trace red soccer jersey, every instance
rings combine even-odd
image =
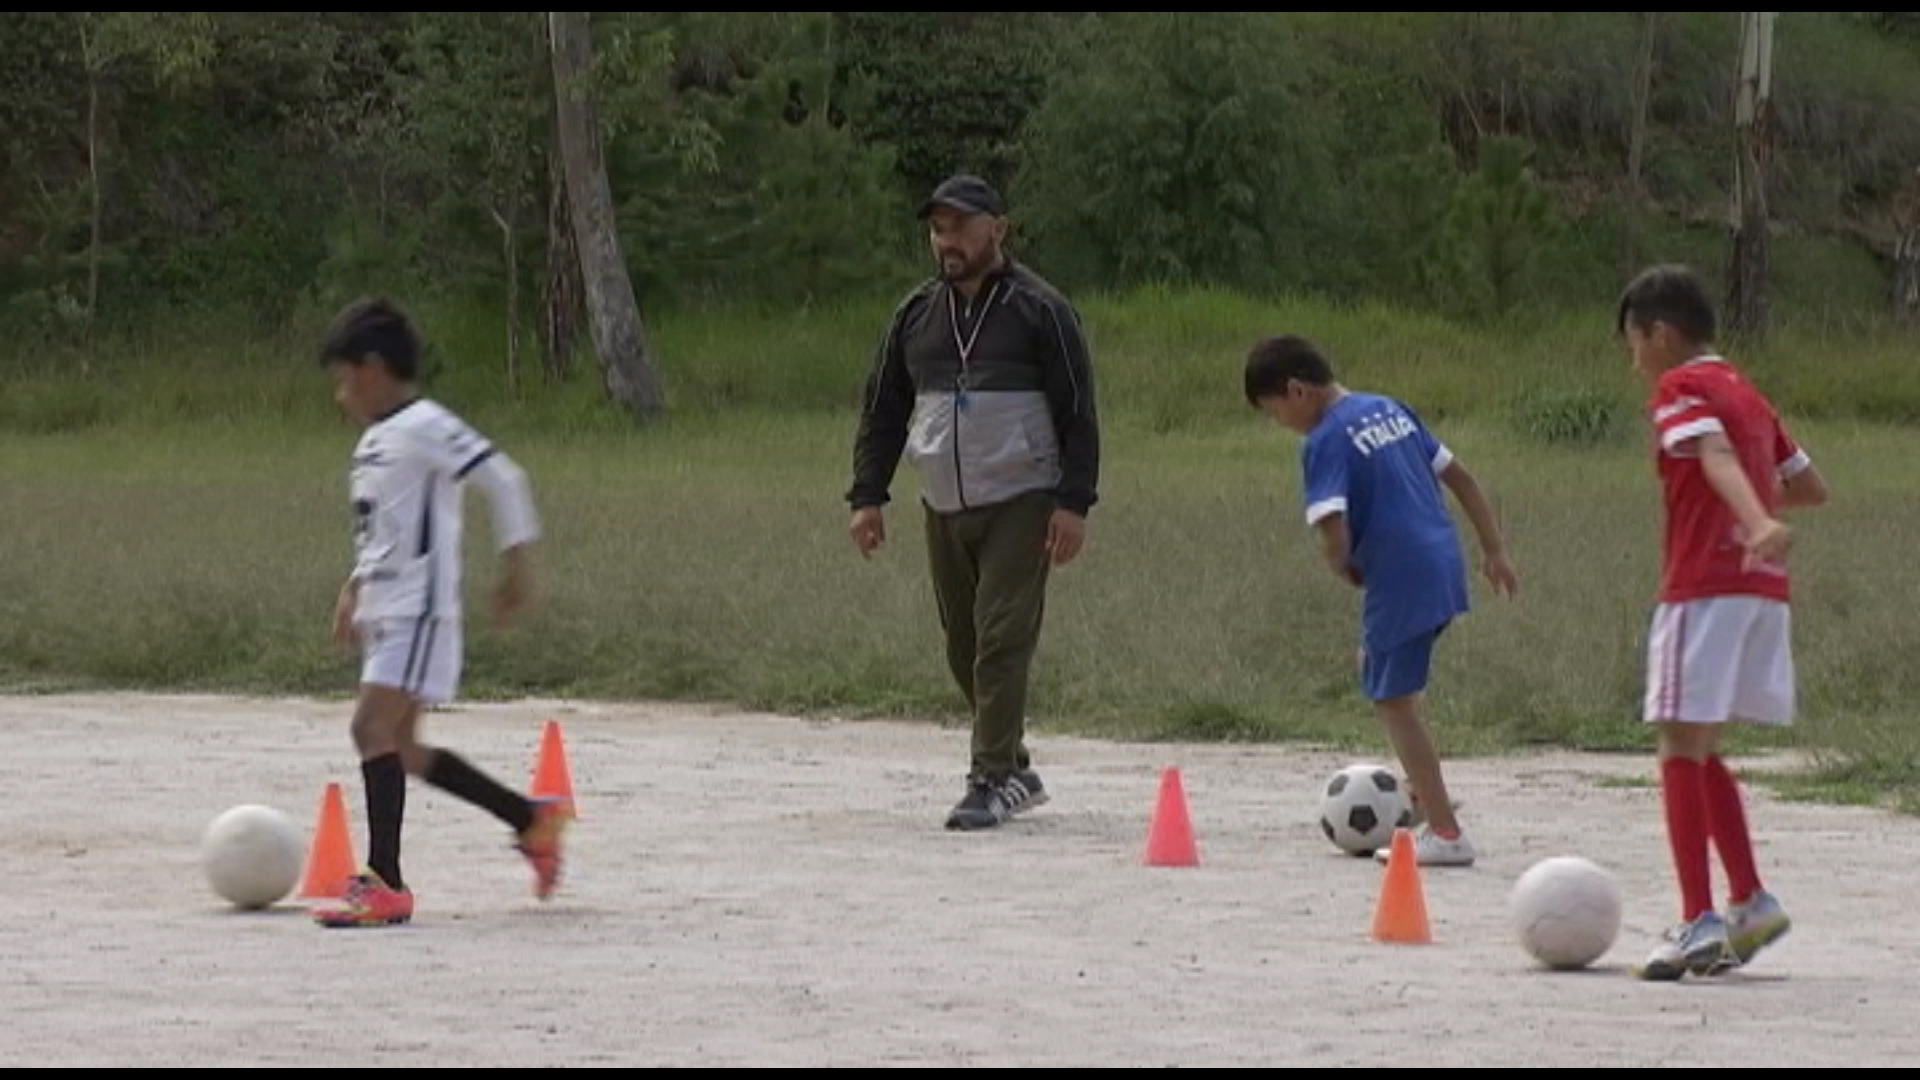
[[[1743,571],[1742,528],[1733,510],[1713,488],[1700,461],[1697,438],[1721,432],[1732,446],[1763,507],[1772,514],[1777,506],[1779,482],[1806,467],[1810,460],[1785,430],[1770,402],[1734,366],[1718,356],[1703,356],[1665,372],[1657,382],[1649,405],[1657,441],[1656,458],[1663,489],[1663,555],[1660,601],[1677,602],[1718,595],[1748,595],[1788,601],[1789,578],[1785,566],[1767,562]]]

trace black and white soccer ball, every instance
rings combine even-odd
[[[1412,805],[1404,785],[1391,771],[1377,764],[1360,763],[1344,767],[1332,775],[1323,787],[1319,811],[1319,824],[1326,837],[1339,849],[1355,856],[1370,856],[1377,850],[1390,846],[1394,831],[1412,824]]]

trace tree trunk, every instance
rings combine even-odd
[[[1920,168],[1917,168],[1894,198],[1893,215],[1895,235],[1892,262],[1892,313],[1897,322],[1906,325],[1920,324]]]
[[[1650,101],[1652,75],[1657,37],[1658,12],[1643,12],[1643,30],[1636,84],[1633,97],[1634,109],[1629,140],[1627,170],[1630,194],[1637,200],[1644,196],[1643,175],[1643,161],[1645,137]]]
[[[1773,13],[1743,13],[1739,82],[1735,114],[1736,148],[1733,236],[1729,260],[1727,309],[1730,329],[1756,337],[1765,337],[1768,320],[1767,283],[1769,256],[1768,180],[1773,150],[1774,114],[1771,97]]]
[[[82,57],[87,76],[86,142],[91,206],[88,253],[88,279],[81,362],[82,376],[90,375],[90,370],[99,288],[99,254],[102,236],[103,202],[98,150],[98,120],[100,89],[99,63],[94,55],[83,14],[80,24]]]
[[[517,391],[519,313],[518,309],[519,277],[517,262],[517,247],[511,222],[496,209],[490,208],[493,218],[503,233],[503,248],[506,277],[506,378],[510,394]]]
[[[549,23],[561,147],[575,242],[579,250],[591,329],[608,394],[637,416],[650,419],[664,410],[664,402],[617,237],[612,197],[605,169],[588,81],[592,63],[589,12],[550,12]]]
[[[1623,281],[1635,273],[1641,261],[1640,247],[1641,217],[1645,210],[1646,192],[1643,177],[1644,150],[1650,101],[1653,65],[1657,38],[1658,12],[1642,12],[1643,29],[1639,63],[1633,98],[1633,110],[1628,145],[1625,205],[1623,219],[1620,273]]]
[[[1893,289],[1893,309],[1895,319],[1904,326],[1920,323],[1920,225],[1908,229],[1897,238],[1894,254]]]
[[[548,153],[548,206],[546,266],[541,307],[543,366],[546,379],[551,383],[561,382],[571,376],[574,349],[579,329],[579,316],[583,305],[580,259],[574,237],[557,129]]]

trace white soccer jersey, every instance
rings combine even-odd
[[[357,561],[352,575],[359,583],[356,621],[403,617],[458,618],[461,613],[461,577],[463,486],[468,480],[482,484],[492,509],[495,547],[502,550],[539,538],[539,524],[523,471],[486,439],[449,410],[429,399],[417,398],[369,424],[352,454],[351,504]]]

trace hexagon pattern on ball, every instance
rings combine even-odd
[[[1336,771],[1323,787],[1319,810],[1319,824],[1323,833],[1337,848],[1354,856],[1365,857],[1390,844],[1395,829],[1409,826],[1412,820],[1412,807],[1404,787],[1391,771],[1378,764],[1356,763]]]

